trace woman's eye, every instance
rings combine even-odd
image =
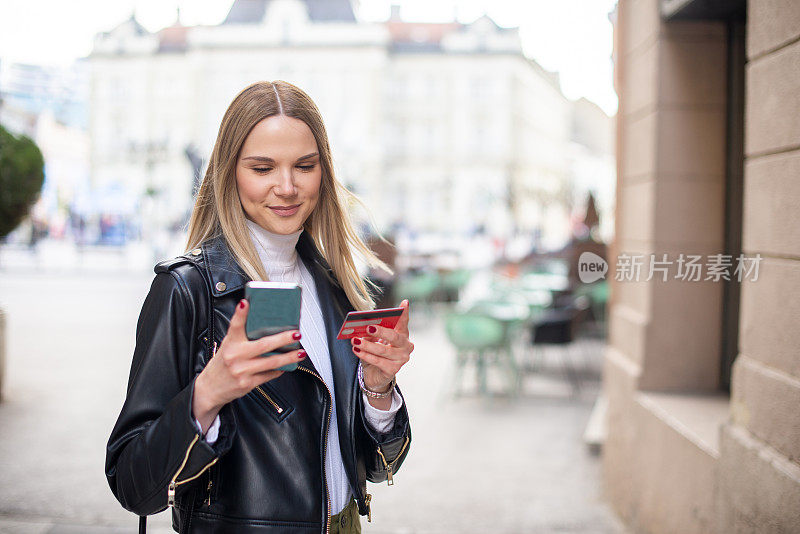
[[[255,170],[253,171],[260,173],[265,173],[270,171],[271,169],[272,168],[264,167],[256,167],[252,169]]]
[[[308,172],[314,169],[315,167],[315,165],[301,165],[297,167],[305,172]]]

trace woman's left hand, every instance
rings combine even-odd
[[[404,309],[394,329],[373,325],[368,327],[369,337],[353,338],[351,342],[354,353],[362,362],[363,374],[365,386],[369,389],[376,392],[383,392],[387,391],[393,379],[402,366],[409,361],[411,352],[415,349],[410,340],[408,327],[409,319],[409,303],[407,299],[400,304]]]

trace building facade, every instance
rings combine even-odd
[[[540,233],[543,245],[556,248],[569,238],[567,221],[573,206],[573,159],[605,158],[602,187],[613,190],[613,172],[609,151],[602,155],[574,150],[571,136],[572,104],[561,94],[557,77],[523,56],[517,29],[500,28],[487,16],[470,23],[412,23],[401,20],[397,11],[384,23],[358,21],[349,0],[236,0],[224,22],[215,26],[184,27],[178,23],[157,33],[149,33],[133,18],[97,38],[92,54],[92,96],[91,101],[92,175],[97,185],[122,181],[134,196],[148,193],[153,205],[170,206],[180,217],[191,207],[192,172],[185,154],[188,146],[203,158],[208,158],[225,108],[242,87],[259,80],[285,79],[308,92],[321,109],[331,141],[338,178],[363,198],[381,231],[398,223],[418,231],[449,231],[462,234],[481,228],[494,235],[509,235],[515,231]],[[604,115],[593,120],[610,123]],[[613,206],[606,206],[609,221]]]
[[[620,0],[615,15],[615,81],[620,100],[617,122],[618,190],[615,253],[760,256],[758,275],[739,282],[663,280],[614,282],[610,312],[610,335],[604,370],[604,390],[609,400],[607,441],[604,447],[604,479],[607,498],[635,533],[800,533],[800,288],[800,37],[800,3],[788,0],[762,0],[719,2],[700,0]]]

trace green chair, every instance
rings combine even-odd
[[[466,269],[457,269],[443,275],[441,279],[441,286],[446,296],[448,301],[457,301],[460,291],[466,286],[470,279],[472,272]]]
[[[455,386],[456,393],[460,392],[460,386],[464,368],[470,357],[474,356],[475,360],[479,390],[484,395],[488,394],[486,369],[489,364],[502,362],[506,364],[511,386],[510,391],[514,396],[519,392],[521,379],[511,346],[508,327],[504,322],[485,314],[473,312],[452,313],[446,317],[445,326],[447,336],[449,340],[455,347],[457,352]]]
[[[430,304],[441,285],[441,281],[437,272],[430,272],[404,276],[398,279],[394,286],[395,298],[396,301],[406,298],[416,304]]]

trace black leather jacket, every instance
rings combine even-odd
[[[108,442],[105,469],[111,489],[124,508],[140,515],[154,514],[172,504],[173,527],[179,532],[216,533],[317,533],[329,530],[330,504],[324,472],[325,445],[332,405],[329,391],[308,357],[296,371],[285,373],[222,408],[219,437],[212,446],[203,439],[193,421],[191,406],[194,379],[210,358],[214,343],[220,344],[248,278],[237,265],[222,237],[210,240],[186,255],[157,264],[155,277],[138,320],[135,347],[125,402]],[[357,361],[349,342],[335,339],[344,316],[352,307],[309,235],[304,230],[295,248],[314,278],[326,327],[333,371],[340,445],[346,473],[362,516],[369,512],[370,496],[366,491],[366,481],[379,482],[392,478],[408,453],[411,436],[407,409],[404,402],[389,433],[378,434],[366,423],[362,398],[356,379]]]

